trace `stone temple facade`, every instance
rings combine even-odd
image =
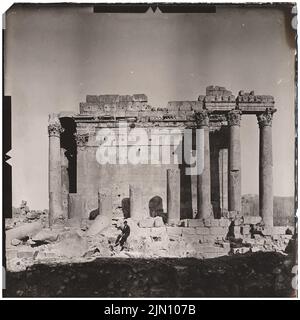
[[[48,128],[49,138],[49,214],[50,226],[60,219],[82,218],[87,220],[94,212],[107,215],[120,214],[137,220],[152,216],[161,215],[170,226],[183,219],[204,219],[210,217],[219,219],[233,212],[241,213],[241,153],[240,128],[243,124],[243,117],[256,115],[260,134],[259,143],[259,213],[266,226],[273,227],[272,120],[275,110],[273,97],[240,91],[237,96],[223,87],[208,86],[205,95],[200,95],[196,101],[170,101],[165,108],[156,108],[149,105],[145,94],[123,95],[87,95],[86,102],[80,103],[80,111],[77,115],[65,112],[50,115]],[[141,128],[148,130],[155,128],[164,129],[177,129],[176,134],[180,137],[186,129],[191,129],[193,139],[191,153],[195,147],[196,129],[203,129],[203,171],[197,175],[185,175],[186,164],[171,163],[153,164],[148,163],[130,164],[100,164],[96,159],[96,153],[99,146],[98,130],[109,129],[117,134],[120,127],[130,130]],[[173,154],[177,152],[173,140],[157,142],[158,153],[163,153],[164,144],[173,147]],[[118,142],[117,149],[123,148],[124,144]]]

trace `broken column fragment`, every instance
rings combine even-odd
[[[71,219],[75,218],[80,219],[84,217],[84,203],[82,195],[77,193],[69,193],[68,198],[68,218]]]
[[[167,172],[167,202],[168,220],[168,224],[170,224],[179,222],[180,218],[180,170],[178,169],[168,169]]]
[[[142,203],[143,199],[143,195],[142,191],[140,187],[134,185],[130,185],[129,187],[130,207],[130,217],[135,220],[140,220],[146,218],[147,216]]]
[[[100,189],[98,193],[98,205],[99,215],[102,216],[112,217],[112,199],[111,190],[107,189]]]

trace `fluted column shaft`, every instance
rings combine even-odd
[[[198,213],[197,218],[206,218],[210,216],[212,212],[211,207],[211,187],[210,164],[210,152],[209,129],[209,114],[207,110],[200,111],[195,114],[195,118],[197,129],[197,131],[202,129],[204,137],[203,153],[203,168],[202,172],[199,172],[197,182],[197,191],[198,209]]]
[[[233,110],[228,113],[229,139],[229,144],[228,181],[228,210],[240,212],[241,210],[241,151],[240,136],[240,132],[241,110]]]
[[[273,167],[272,144],[272,124],[273,112],[268,109],[263,113],[257,115],[258,123],[260,131],[259,146],[259,213],[262,219],[266,226],[273,226]]]
[[[49,224],[52,225],[62,214],[62,199],[61,194],[62,190],[61,177],[61,158],[60,139],[60,135],[63,131],[58,116],[55,114],[51,114],[49,117],[48,129],[49,139]]]

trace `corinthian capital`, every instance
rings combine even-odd
[[[53,136],[60,137],[60,135],[64,130],[61,125],[60,121],[57,115],[58,114],[51,114],[49,115],[48,128],[48,132],[49,136]]]
[[[240,126],[242,112],[239,110],[232,110],[228,112],[227,117],[228,125],[231,126]]]
[[[272,126],[273,113],[274,113],[273,111],[268,108],[264,113],[258,114],[257,115],[258,124],[260,128],[267,126]]]
[[[87,133],[74,133],[75,137],[76,143],[78,147],[83,147],[87,143],[89,138],[89,134]]]
[[[195,120],[197,127],[205,126],[209,126],[209,112],[206,110],[201,110],[203,111],[195,112]]]

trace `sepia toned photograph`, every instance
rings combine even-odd
[[[3,210],[3,297],[9,298],[297,298],[298,238],[296,213],[297,209],[297,12],[295,2],[278,4],[183,3],[87,4],[83,3],[13,4],[3,15]]]

